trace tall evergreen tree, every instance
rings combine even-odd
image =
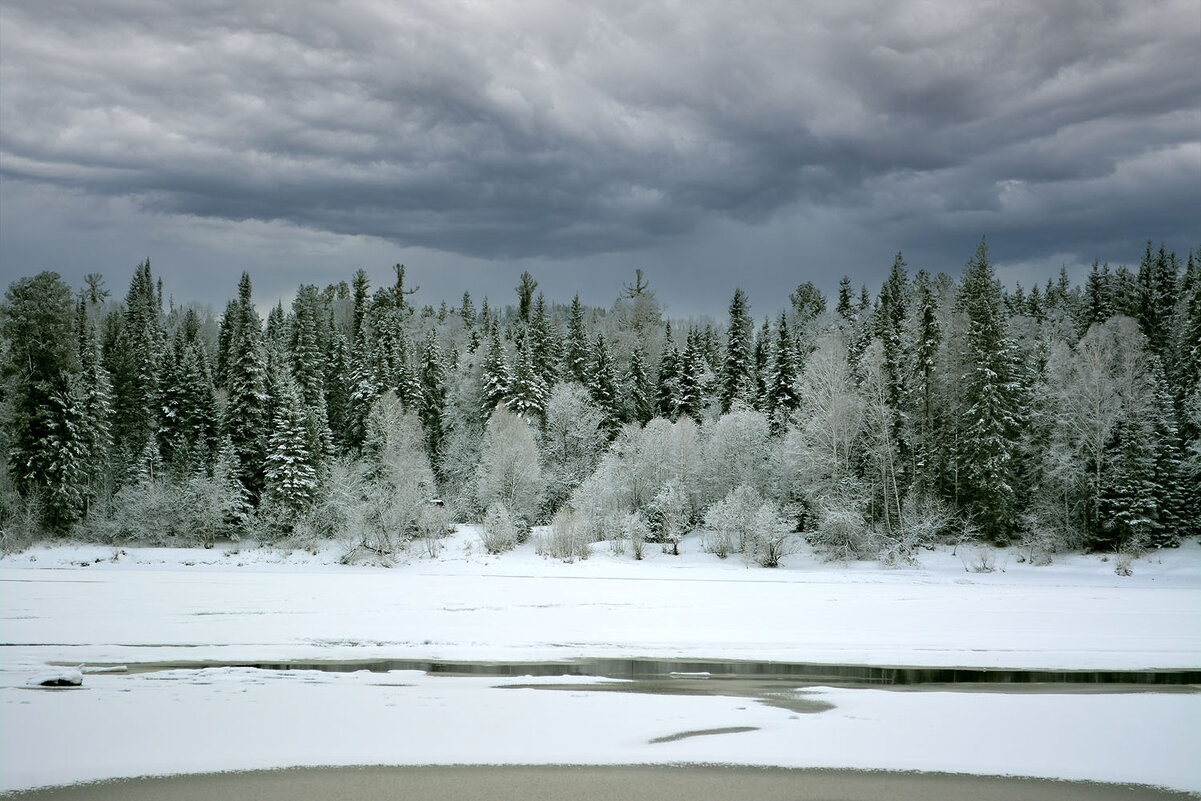
[[[753,326],[749,311],[749,302],[743,290],[736,289],[729,308],[728,338],[722,376],[721,402],[723,412],[727,412],[737,401],[750,407],[754,406],[755,396]]]
[[[655,409],[654,386],[647,371],[644,353],[640,348],[633,351],[629,368],[624,378],[626,407],[624,419],[644,425],[653,418]]]
[[[655,410],[658,416],[674,420],[677,413],[677,392],[678,388],[680,356],[672,334],[670,321],[665,324],[663,351],[660,357],[655,399]]]
[[[156,286],[151,274],[150,263],[146,260],[136,268],[126,299],[116,344],[113,377],[114,405],[114,438],[128,458],[141,453],[157,430],[159,406],[161,402],[159,380],[165,353],[165,338]]]
[[[297,387],[288,369],[283,366],[275,375],[272,382],[275,398],[271,433],[265,452],[265,480],[264,503],[288,526],[306,511],[316,496],[318,484],[310,453],[306,445],[307,429],[303,404]]]
[[[585,384],[588,365],[592,360],[591,348],[584,317],[584,310],[577,293],[574,297],[570,309],[566,342],[564,353],[564,375],[569,379]]]
[[[85,460],[84,469],[87,479],[84,514],[91,500],[106,493],[110,475],[111,433],[113,402],[110,378],[103,365],[99,343],[94,326],[88,314],[88,301],[81,297],[77,307],[76,329],[79,346],[79,390],[83,420],[81,431],[84,441]]]
[[[789,328],[786,314],[781,313],[777,324],[776,341],[771,368],[768,390],[768,401],[766,411],[770,416],[773,433],[778,434],[785,430],[800,401],[797,384],[801,374],[800,360],[797,355],[795,341]]]
[[[958,300],[958,310],[968,318],[968,332],[964,343],[967,369],[960,377],[964,404],[960,412],[962,466],[959,499],[984,534],[995,541],[1006,541],[1013,531],[1016,514],[1014,476],[1019,423],[1022,413],[1022,399],[1015,344],[1009,336],[1003,312],[1000,286],[994,275],[986,242],[982,239],[975,256],[967,265]]]
[[[621,405],[615,369],[608,352],[606,340],[603,334],[598,334],[593,347],[593,360],[589,367],[586,384],[590,396],[602,415],[602,427],[609,433],[610,437],[615,436],[621,424]]]
[[[266,356],[262,339],[261,323],[252,301],[252,289],[249,274],[244,272],[239,285],[239,299],[227,381],[228,402],[225,411],[224,430],[230,440],[237,459],[238,475],[252,500],[257,500],[264,486],[264,469],[270,424],[267,387]]]
[[[429,330],[423,345],[419,379],[421,398],[419,413],[424,429],[426,441],[426,450],[432,464],[436,467],[446,426],[445,419],[447,400],[446,372],[443,354],[438,342],[436,331]]]
[[[498,331],[493,330],[488,350],[483,363],[481,376],[482,388],[481,422],[488,420],[497,406],[505,404],[510,392],[512,377],[506,362]]]
[[[77,348],[73,330],[74,306],[70,289],[55,272],[43,272],[32,278],[21,278],[8,286],[0,316],[5,343],[3,369],[6,386],[9,469],[19,492],[28,497],[35,496],[41,499],[44,525],[62,532],[82,514],[86,495],[88,445],[85,432],[86,416],[76,392]]]

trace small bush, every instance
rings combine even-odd
[[[810,535],[810,542],[829,560],[838,561],[856,560],[876,555],[872,537],[862,512],[850,507],[837,504],[829,504],[818,509],[816,530]]]
[[[481,532],[481,542],[487,552],[491,554],[499,554],[514,548],[518,542],[519,532],[504,504],[498,502],[489,507],[486,512]]]
[[[650,534],[650,528],[640,514],[630,513],[623,518],[620,530],[622,541],[629,541],[635,560],[642,560],[644,556],[645,544]]]
[[[579,517],[574,510],[565,508],[559,510],[552,520],[549,532],[542,533],[536,540],[535,550],[538,554],[570,562],[587,559],[590,555],[590,544],[585,526],[581,525]]]

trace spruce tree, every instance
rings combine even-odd
[[[224,431],[229,438],[237,458],[239,477],[252,501],[256,501],[263,489],[263,476],[270,422],[268,404],[266,362],[260,320],[251,300],[252,291],[249,274],[244,272],[239,285],[239,298],[234,338],[231,344],[231,360],[228,368],[227,385],[228,401],[225,412]]]
[[[126,299],[116,344],[113,378],[114,404],[114,439],[127,456],[139,455],[157,430],[161,399],[159,381],[165,353],[165,338],[156,286],[151,274],[150,263],[146,260],[136,268]]]
[[[436,331],[429,330],[423,345],[419,379],[421,398],[419,409],[419,415],[424,427],[426,442],[426,450],[431,462],[436,468],[439,454],[446,426],[444,418],[446,411],[447,394],[446,373],[443,354],[438,342]]]
[[[19,492],[26,497],[37,497],[42,501],[43,523],[55,531],[64,531],[82,514],[86,495],[88,451],[85,408],[77,389],[78,354],[73,328],[75,309],[70,290],[57,273],[45,271],[32,278],[22,278],[8,286],[0,316],[6,346],[3,350],[3,372],[7,405],[9,471]]]
[[[674,416],[688,416],[700,422],[706,403],[706,373],[708,369],[704,353],[704,347],[700,333],[695,329],[690,329],[686,341],[685,350],[681,356],[677,382],[676,403]]]
[[[598,334],[593,347],[593,360],[589,367],[586,384],[590,396],[602,415],[602,426],[608,433],[610,437],[615,436],[621,424],[621,404],[614,366],[609,356],[604,334]]]
[[[624,419],[644,425],[654,417],[655,404],[654,397],[654,388],[647,371],[643,351],[639,348],[633,351],[629,368],[624,379],[624,384],[627,389],[625,396],[626,409]]]
[[[564,374],[570,380],[575,380],[581,384],[585,384],[587,368],[592,359],[591,348],[584,318],[584,310],[577,293],[574,297],[570,309],[566,342],[564,353]]]
[[[750,407],[754,405],[755,393],[753,338],[753,326],[749,312],[749,303],[743,290],[736,289],[729,308],[728,338],[722,375],[721,402],[723,412],[728,412],[735,402],[740,402]]]
[[[530,354],[534,369],[549,392],[558,379],[558,365],[560,361],[560,347],[559,334],[554,323],[547,311],[543,294],[539,293],[533,307],[528,330],[526,334],[530,345]]]
[[[110,467],[109,461],[112,444],[111,432],[113,401],[110,378],[102,363],[100,348],[94,326],[89,317],[87,303],[82,297],[78,304],[76,325],[79,347],[79,384],[85,457],[84,471],[87,476],[84,514],[93,499],[106,493]],[[98,289],[93,285],[93,294]]]
[[[794,338],[788,326],[787,316],[781,313],[777,323],[776,342],[771,365],[771,373],[768,385],[768,400],[764,411],[769,414],[773,433],[780,434],[785,430],[793,414],[799,406],[799,395],[796,388],[801,371]]]
[[[290,525],[308,509],[317,493],[317,474],[311,462],[311,455],[306,445],[307,429],[302,400],[290,372],[282,367],[274,377],[273,383],[275,398],[271,434],[266,448],[264,501],[267,507],[277,514],[284,525]]]
[[[510,392],[512,380],[498,332],[493,331],[487,353],[483,362],[481,380],[482,384],[480,416],[480,421],[487,421],[497,406],[505,404]]]
[[[1009,337],[1003,312],[1000,286],[993,273],[986,242],[982,239],[975,256],[966,266],[957,306],[969,321],[964,353],[966,369],[960,378],[963,400],[959,423],[961,428],[960,451],[962,458],[959,499],[984,534],[994,541],[1005,542],[1011,534],[1015,523],[1015,476],[1019,422],[1022,416],[1022,400],[1015,344]]]
[[[674,420],[677,413],[677,397],[680,356],[673,337],[670,322],[666,322],[665,329],[663,351],[660,357],[655,399],[655,410],[657,415],[664,418]]]

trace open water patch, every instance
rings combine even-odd
[[[271,671],[312,670],[338,673],[416,671],[432,675],[505,678],[578,676],[630,680],[712,681],[751,680],[762,683],[778,682],[790,686],[843,686],[909,689],[1020,691],[1071,690],[1128,692],[1151,691],[1198,691],[1201,687],[1201,669],[1133,670],[1069,670],[862,665],[735,660],[709,660],[642,658],[587,658],[551,661],[454,661],[380,658],[353,660],[187,660],[121,663],[128,674],[186,669],[247,668]],[[115,667],[104,662],[82,666],[87,669]]]

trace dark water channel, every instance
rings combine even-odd
[[[629,658],[600,658],[537,662],[486,662],[398,659],[278,661],[177,661],[128,664],[121,672],[138,673],[169,670],[237,667],[276,671],[313,670],[332,672],[359,672],[420,671],[430,675],[533,678],[572,676],[647,681],[686,679],[693,681],[753,680],[757,683],[777,682],[788,685],[863,686],[944,690],[1037,691],[1051,688],[1123,692],[1181,690],[1197,690],[1201,682],[1201,669],[1165,670],[1060,670],[893,666],[716,660]],[[112,665],[93,665],[97,672],[117,668]]]

